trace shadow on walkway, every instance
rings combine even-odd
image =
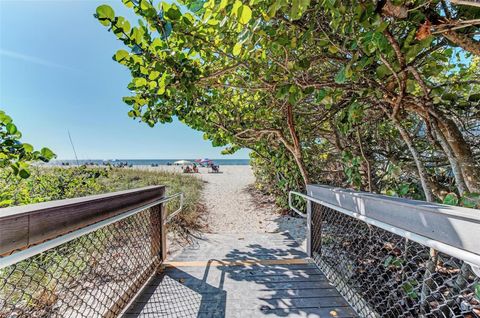
[[[186,249],[178,259],[171,261],[171,266],[166,268],[162,274],[154,278],[130,308],[125,317],[222,317],[237,318],[274,317],[354,317],[353,311],[317,267],[305,260],[306,256],[297,243],[287,234],[253,234],[246,237],[239,235],[222,235],[216,234],[208,235],[192,249]]]
[[[133,318],[134,317],[203,317],[224,317],[227,293],[223,289],[224,275],[218,288],[206,283],[208,276],[210,265],[204,266],[204,276],[200,279],[195,277],[176,267],[168,268],[164,273],[160,273],[153,277],[137,297],[134,302],[127,310],[123,317]]]

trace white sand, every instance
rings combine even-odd
[[[208,227],[207,231],[214,233],[252,233],[287,232],[304,247],[305,245],[305,234],[306,224],[304,219],[281,215],[278,210],[272,203],[258,202],[254,202],[255,198],[247,191],[248,186],[254,183],[254,176],[250,166],[221,166],[219,174],[209,173],[207,168],[200,168],[200,174],[191,174],[200,178],[206,182],[203,193],[203,199],[206,205],[208,212],[207,219]],[[160,166],[158,167],[149,167],[148,170],[163,170],[181,172],[181,167],[175,166]]]

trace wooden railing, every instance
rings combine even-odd
[[[35,204],[0,209],[0,255],[5,255],[15,250],[24,249],[28,247],[98,222],[159,200],[165,196],[165,186],[151,186],[143,188],[70,199],[52,201]]]
[[[164,186],[151,186],[138,189],[71,199],[0,209],[0,317],[15,315],[19,317],[42,316],[56,317],[73,316],[96,317],[113,317],[119,314],[166,257],[166,228],[167,218],[165,204],[168,200],[178,197],[183,198],[181,194],[166,198]]]

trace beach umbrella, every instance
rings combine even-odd
[[[200,163],[202,163],[203,164],[204,163],[208,163],[213,161],[207,158],[205,158],[201,160]]]
[[[191,162],[187,160],[178,160],[180,161],[176,161],[175,160],[174,165],[186,165],[191,164]]]

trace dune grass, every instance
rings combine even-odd
[[[0,207],[4,207],[28,204],[105,193],[137,188],[153,185],[165,185],[167,189],[167,195],[182,192],[185,194],[184,211],[181,216],[184,220],[184,224],[193,227],[198,227],[198,220],[203,210],[203,206],[200,199],[203,182],[193,176],[163,171],[150,171],[132,168],[114,168],[98,167],[92,168],[83,166],[66,168],[52,167],[38,167],[32,168],[32,176],[27,179],[21,179],[12,175],[6,170],[0,170]],[[174,209],[174,201],[167,207]]]

